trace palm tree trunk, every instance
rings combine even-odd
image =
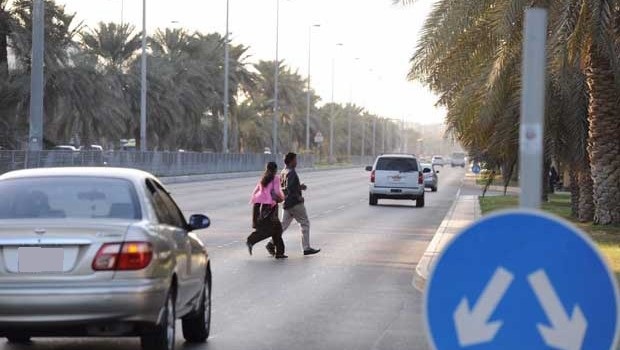
[[[577,218],[579,217],[579,201],[580,197],[579,178],[579,173],[573,164],[570,169],[570,181],[571,203],[571,213],[572,217]]]
[[[598,47],[590,45],[588,52],[588,58],[586,74],[589,97],[589,138],[588,151],[591,161],[591,170],[593,182],[593,195],[595,207],[594,222],[603,225],[620,223],[620,120],[618,113],[617,95],[614,78],[614,73],[610,66],[610,62],[602,53]]]
[[[9,22],[10,16],[8,12],[6,11],[4,1],[1,1],[0,4],[0,76],[4,81],[8,75],[8,36],[10,31],[10,27]]]
[[[581,222],[589,222],[593,220],[595,210],[593,196],[593,181],[589,164],[585,168],[579,172],[578,177],[579,196],[578,219]]]

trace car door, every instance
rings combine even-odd
[[[174,234],[179,241],[179,246],[183,245],[183,252],[181,260],[184,264],[184,278],[182,282],[179,278],[179,305],[181,306],[180,313],[186,307],[192,309],[196,299],[200,297],[204,283],[204,277],[206,270],[206,260],[204,252],[204,247],[194,234],[187,230],[187,223],[182,212],[170,194],[159,182],[155,182],[158,191],[163,199],[172,221],[175,230]]]
[[[188,243],[186,230],[181,225],[178,219],[174,214],[167,202],[167,193],[163,190],[153,178],[146,180],[146,186],[150,194],[150,198],[156,213],[159,222],[158,231],[160,238],[168,242],[167,244],[171,247],[175,262],[178,288],[177,293],[177,306],[186,305],[189,298],[187,287],[191,279],[189,275],[190,247]]]

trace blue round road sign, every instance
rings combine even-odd
[[[600,350],[612,349],[617,340],[619,319],[617,282],[601,255],[588,237],[565,222],[547,215],[531,211],[514,211],[492,215],[478,222],[453,239],[444,250],[434,268],[426,289],[425,314],[430,340],[436,350],[459,349],[521,349]]]
[[[475,174],[479,174],[481,172],[481,168],[478,164],[474,164],[472,168],[472,172]]]

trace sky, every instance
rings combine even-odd
[[[309,29],[314,23],[321,26],[312,30],[311,71],[312,85],[325,103],[332,100],[332,64],[334,61],[334,101],[342,103],[353,102],[381,116],[423,124],[442,124],[446,110],[434,107],[437,97],[419,83],[408,81],[409,60],[415,49],[419,31],[435,0],[418,0],[412,5],[394,5],[392,0],[230,0],[229,29],[233,43],[250,46],[250,61],[275,60],[276,48],[276,4],[280,1],[279,58],[305,77],[308,73]],[[226,32],[226,0],[147,0],[147,31],[151,33],[157,28],[180,27],[203,32]],[[123,21],[142,28],[142,0],[56,0],[92,28],[100,21]]]

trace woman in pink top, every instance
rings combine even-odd
[[[253,227],[255,230],[247,239],[246,245],[251,256],[252,254],[252,249],[255,244],[270,237],[272,238],[276,248],[276,259],[286,259],[285,248],[282,238],[282,226],[279,217],[278,203],[284,201],[284,195],[280,186],[280,179],[277,175],[277,164],[274,162],[268,162],[265,172],[252,194],[251,201],[253,205]]]

